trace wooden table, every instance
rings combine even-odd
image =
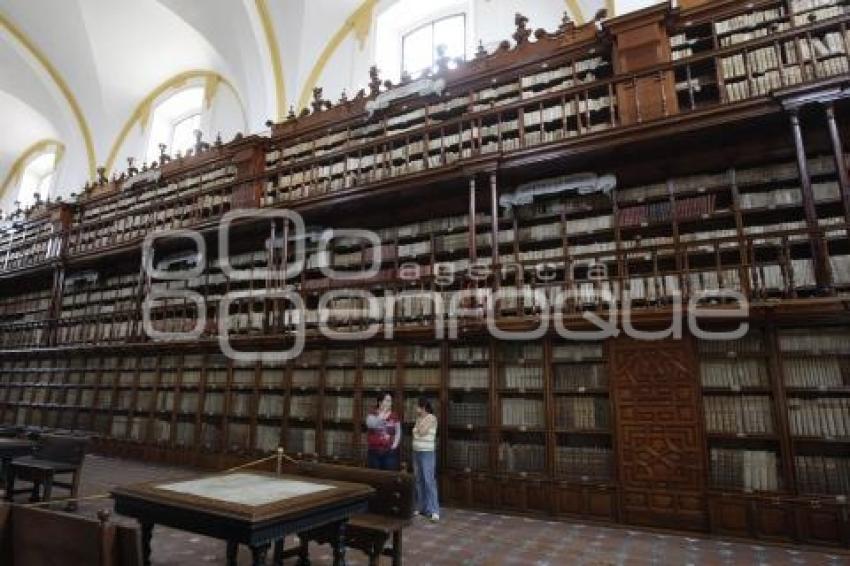
[[[11,469],[10,462],[15,458],[32,454],[35,444],[30,440],[19,438],[0,438],[0,472],[1,470],[0,479],[4,487],[10,484],[10,477]],[[6,499],[12,501],[12,494],[7,492]]]
[[[236,472],[175,480],[151,482],[113,489],[115,512],[138,519],[141,526],[144,565],[150,565],[150,544],[154,525],[158,524],[227,541],[227,565],[235,566],[238,544],[251,547],[253,564],[263,564],[271,544],[275,543],[274,564],[282,564],[285,556],[293,555],[294,549],[284,553],[283,540],[285,536],[325,525],[335,526],[336,539],[333,543],[335,565],[345,566],[344,532],[349,516],[366,511],[368,499],[374,490],[368,485],[262,472]],[[309,564],[308,556],[298,554],[300,564]]]

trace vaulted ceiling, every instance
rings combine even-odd
[[[373,29],[373,14],[401,0],[109,0],[0,0],[0,182],[5,184],[30,149],[48,139],[57,141],[65,147],[58,192],[68,194],[94,175],[96,166],[109,162],[119,169],[122,145],[152,93],[161,92],[192,75],[219,77],[232,87],[244,107],[246,130],[261,132],[267,119],[282,119],[290,105],[300,106],[314,85],[325,85],[328,98],[334,98],[343,89],[365,84],[374,49],[363,47]],[[475,14],[500,14],[488,19],[487,35],[504,38],[512,33],[512,14],[518,11],[530,16],[532,26],[554,29],[558,24],[557,14],[567,10],[576,22],[589,21],[602,6],[617,14],[652,3],[641,0],[467,0]]]

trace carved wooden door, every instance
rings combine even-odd
[[[705,477],[706,464],[699,382],[693,350],[688,340],[642,341],[629,338],[621,338],[613,341],[611,352],[611,372],[617,427],[617,443],[622,517],[626,522],[668,527],[703,529],[706,525]]]

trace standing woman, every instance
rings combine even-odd
[[[367,436],[367,467],[385,470],[399,470],[399,446],[401,439],[401,424],[399,418],[392,410],[393,395],[387,392],[380,395],[377,399],[376,407],[368,414],[366,421],[368,431]]]
[[[435,522],[439,520],[439,506],[436,476],[436,438],[438,422],[430,402],[424,397],[420,397],[417,406],[417,418],[413,430],[413,451],[417,511]]]

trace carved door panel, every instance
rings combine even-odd
[[[616,411],[619,476],[623,489],[622,501],[623,519],[628,522],[669,527],[702,529],[708,524],[704,489],[706,469],[700,395],[695,360],[689,341],[670,340],[649,342],[623,338],[613,341],[611,360],[612,386]]]

